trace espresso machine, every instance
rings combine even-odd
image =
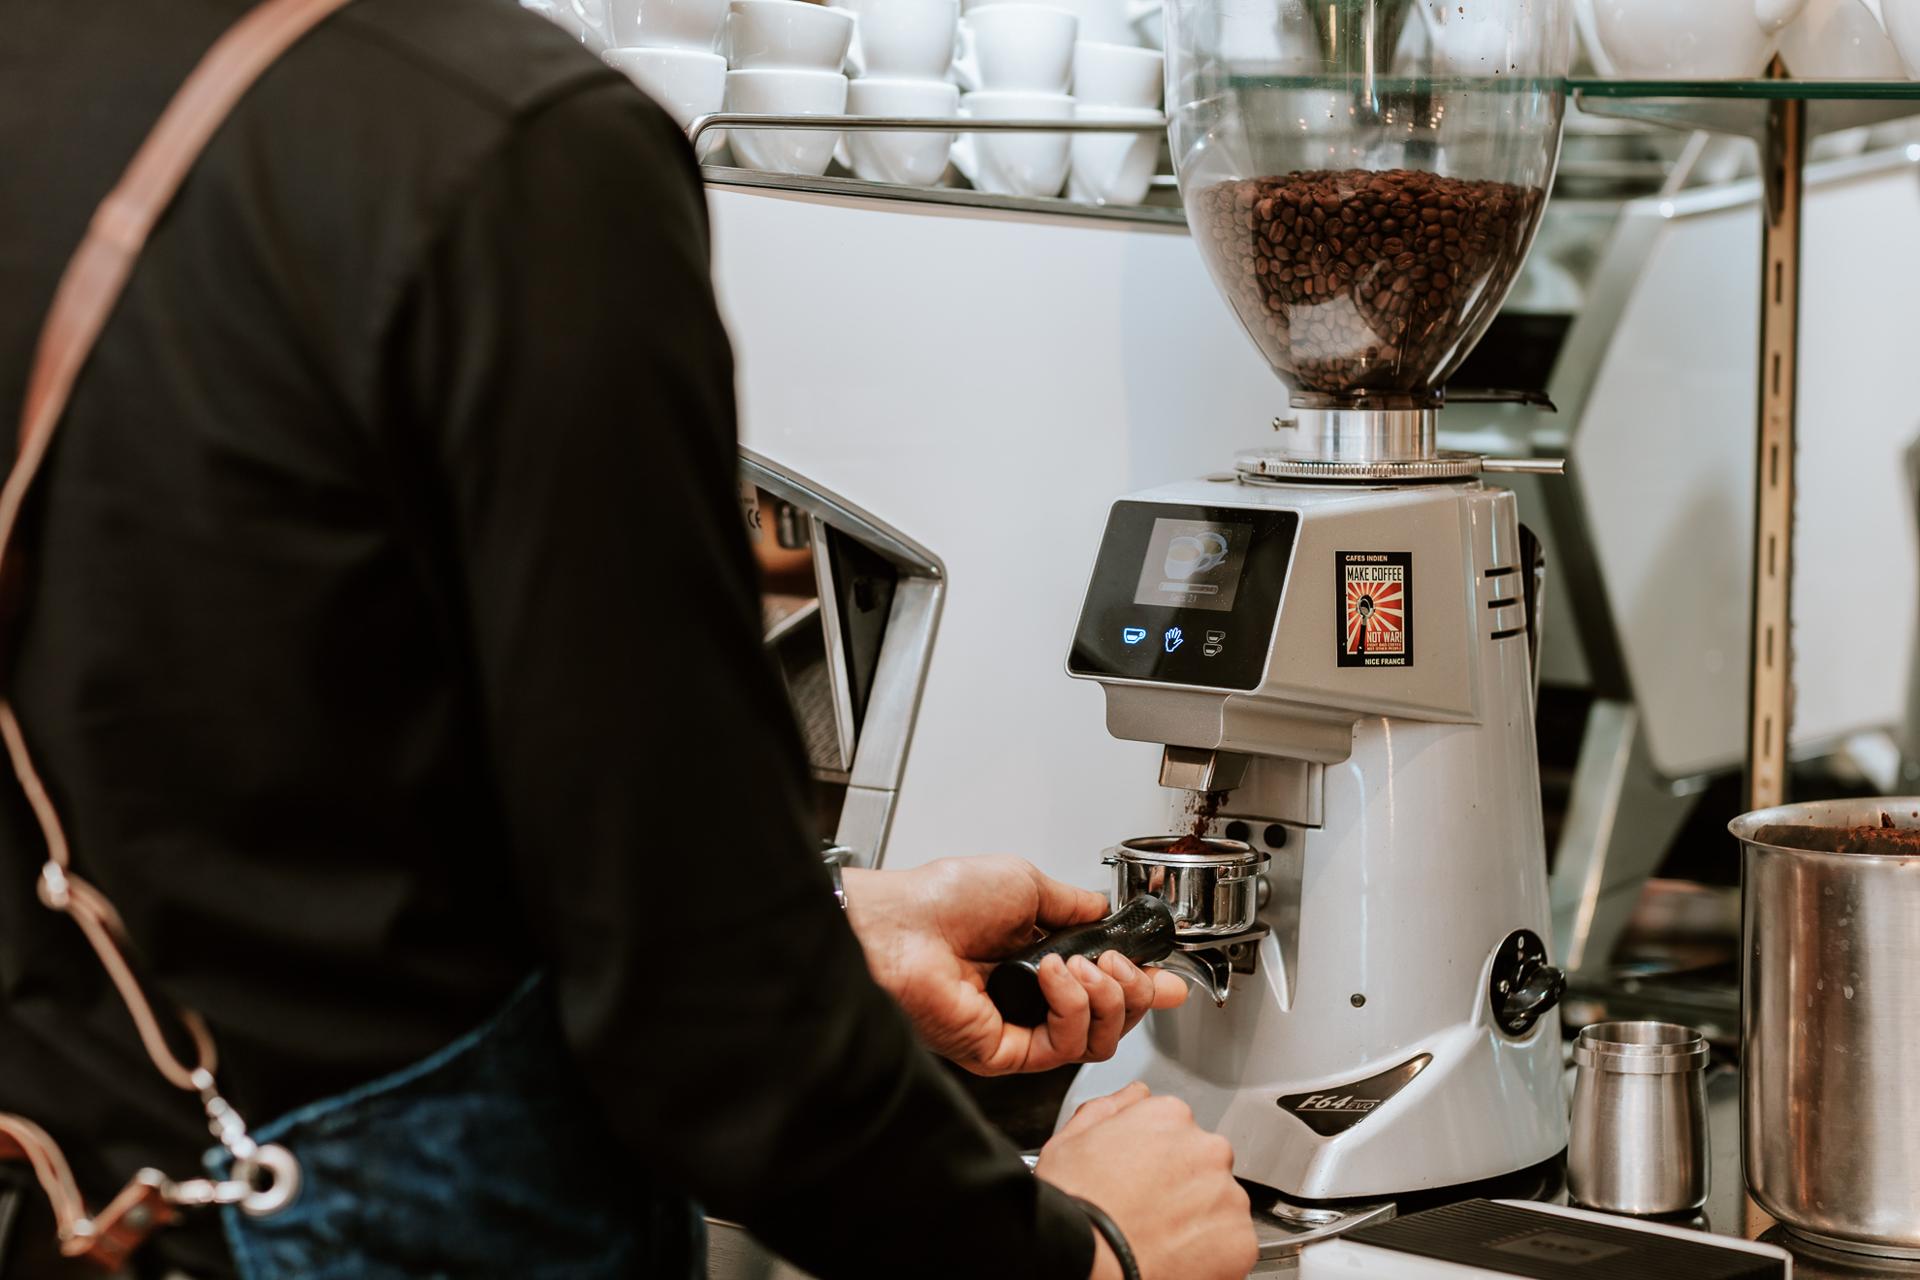
[[[1558,0],[1323,0],[1316,7],[1276,0],[1273,39],[1247,42],[1243,0],[1169,0],[1167,38],[1170,138],[1192,233],[1222,295],[1291,394],[1273,445],[1239,454],[1230,470],[1121,498],[1108,515],[1067,662],[1069,675],[1101,685],[1111,735],[1161,747],[1157,784],[1172,791],[1177,832],[1125,841],[1109,853],[1116,916],[1057,936],[992,975],[1001,1008],[1032,1018],[1030,969],[1044,950],[1119,950],[1175,968],[1198,993],[1124,1041],[1115,1060],[1083,1069],[1062,1112],[1135,1079],[1189,1102],[1201,1123],[1232,1139],[1238,1175],[1300,1201],[1383,1199],[1495,1178],[1553,1159],[1567,1143],[1557,1004],[1565,982],[1546,952],[1550,924],[1534,722],[1540,559],[1508,493],[1483,478],[1506,463],[1438,450],[1435,429],[1447,378],[1494,316],[1531,242],[1557,162],[1571,27]]]

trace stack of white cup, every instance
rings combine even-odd
[[[954,70],[963,88],[962,115],[976,119],[1071,120],[1074,116],[1074,99],[1069,92],[1079,22],[1074,12],[1046,4],[997,2],[968,4],[959,25],[961,51]],[[1069,134],[991,132],[963,134],[952,150],[954,163],[977,189],[998,194],[1025,196],[1058,196],[1065,181],[1070,157]]]
[[[839,115],[847,112],[848,80],[843,70],[856,25],[852,14],[803,0],[730,0],[725,39],[730,70],[726,73],[726,109],[733,113],[789,115]],[[737,163],[750,169],[817,177],[826,171],[841,135],[837,131],[731,130],[729,140]]]
[[[1158,0],[1047,0],[1051,3],[1074,12],[1079,20],[1079,38],[1088,41],[1129,45],[1140,45],[1148,28],[1148,16],[1155,25],[1158,21]],[[1148,9],[1156,10],[1150,16]]]
[[[716,50],[728,0],[609,0],[606,16],[606,33],[609,45],[600,56],[664,106],[683,130],[697,118],[721,110],[726,86],[727,62]],[[702,135],[702,159],[719,143],[717,135]]]
[[[1084,120],[1158,122],[1163,88],[1164,54],[1137,46],[1081,41],[1075,45],[1073,60],[1075,115]],[[1072,138],[1069,196],[1083,203],[1139,205],[1150,188],[1164,131],[1158,128],[1137,133],[1078,134]]]
[[[854,16],[856,27],[848,64],[853,76],[849,89],[848,110],[851,115],[951,118],[959,114],[959,90],[948,80],[955,44],[960,0],[835,0],[836,6]],[[845,137],[841,159],[862,179],[919,186],[935,185],[945,170],[954,134],[851,131]]]

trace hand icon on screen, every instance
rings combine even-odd
[[[1177,650],[1184,641],[1183,629],[1177,626],[1168,629],[1164,635],[1164,651],[1170,654]]]

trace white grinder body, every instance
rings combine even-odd
[[[1273,858],[1253,963],[1236,963],[1224,1006],[1197,994],[1124,1040],[1115,1059],[1083,1069],[1062,1113],[1136,1079],[1188,1101],[1201,1123],[1233,1141],[1238,1175],[1300,1199],[1378,1198],[1495,1177],[1551,1158],[1567,1144],[1557,1012],[1548,1010],[1517,1033],[1502,991],[1544,965],[1549,916],[1534,724],[1534,679],[1526,598],[1531,577],[1511,494],[1473,480],[1385,487],[1200,480],[1153,490],[1115,503],[1068,664],[1070,673],[1104,685],[1110,733],[1167,747],[1162,784],[1226,790],[1214,830],[1237,820]]]

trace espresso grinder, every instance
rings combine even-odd
[[[1124,1041],[1115,1060],[1083,1069],[1067,1108],[1136,1079],[1188,1101],[1202,1123],[1232,1139],[1239,1176],[1298,1200],[1384,1199],[1491,1179],[1551,1160],[1567,1143],[1557,1002],[1565,983],[1547,956],[1549,910],[1535,737],[1535,610],[1542,570],[1511,493],[1484,482],[1487,470],[1542,469],[1438,450],[1435,431],[1445,383],[1506,297],[1537,226],[1557,161],[1571,31],[1557,0],[1327,0],[1315,7],[1272,2],[1250,27],[1244,0],[1168,0],[1169,132],[1192,233],[1223,295],[1292,395],[1276,446],[1240,454],[1232,472],[1134,494],[1111,507],[1067,664],[1070,675],[1102,684],[1110,733],[1163,746],[1158,783],[1176,793],[1181,832],[1125,842],[1110,853],[1116,916],[1058,936],[992,974],[991,988],[1011,1017],[1037,1018],[1031,966],[1043,952],[1118,948],[1183,972],[1198,992]]]

